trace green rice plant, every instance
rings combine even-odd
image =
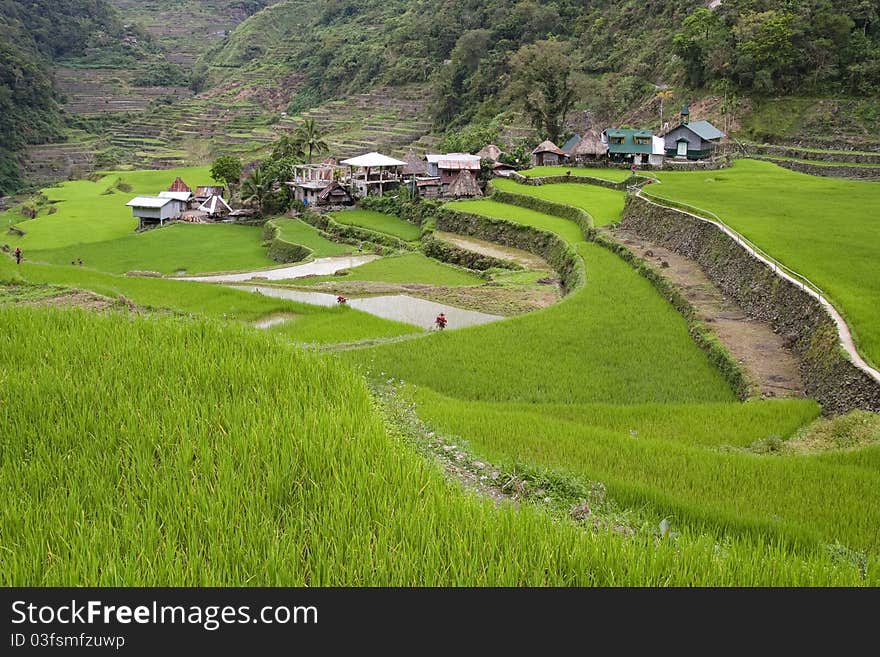
[[[288,242],[305,246],[312,250],[314,257],[327,257],[350,254],[355,250],[353,246],[332,241],[323,236],[316,228],[298,219],[287,219],[277,218],[273,220],[280,230],[280,237]]]
[[[519,223],[555,233],[569,243],[573,244],[584,241],[583,234],[577,224],[569,220],[549,215],[532,210],[499,202],[489,199],[459,201],[447,203],[444,207],[463,212]]]
[[[462,286],[479,285],[485,282],[483,278],[462,268],[450,266],[417,253],[406,253],[385,257],[350,269],[345,276],[318,276],[282,281],[297,285],[309,285],[329,281],[333,282],[364,281],[407,284],[405,283],[445,286]]]
[[[575,403],[604,402],[621,404],[687,402],[734,401],[734,393],[689,336],[684,319],[641,277],[615,255],[597,245],[580,242],[577,249],[586,262],[587,284],[564,300],[547,309],[494,324],[434,335],[419,341],[383,346],[346,355],[377,373],[385,372],[411,383],[425,385],[453,397],[491,401],[517,401],[541,403]],[[455,316],[449,313],[450,326],[454,326]]]
[[[836,542],[877,555],[880,551],[880,537],[876,531],[880,518],[880,469],[876,468],[880,447],[835,457],[757,455],[743,450],[709,450],[695,442],[657,438],[655,432],[626,431],[596,423],[590,413],[582,414],[560,412],[558,407],[532,410],[526,405],[512,406],[450,399],[422,393],[420,406],[435,428],[454,439],[463,436],[478,454],[501,466],[524,463],[603,482],[614,500],[623,506],[647,507],[660,516],[673,515],[682,523],[711,532],[770,538],[816,548]],[[804,415],[796,408],[766,408],[764,435],[791,429]],[[679,426],[674,431],[684,431],[707,418],[699,409],[678,406]],[[752,420],[751,435],[762,435]],[[746,416],[749,404],[738,405]],[[640,423],[637,408],[632,424]]]
[[[592,216],[596,227],[620,221],[625,199],[624,192],[596,186],[590,185],[560,183],[535,186],[529,185],[522,185],[510,180],[496,179],[492,183],[498,190],[515,194],[534,197],[548,201],[565,204],[585,210]]]
[[[571,176],[599,178],[613,182],[622,182],[626,180],[631,176],[631,172],[627,169],[605,168],[591,168],[575,166],[540,166],[518,172],[527,177],[543,177],[564,176],[569,171]]]
[[[190,274],[266,268],[278,264],[267,257],[259,227],[227,224],[194,225],[181,223],[137,234],[133,233],[113,240],[80,244],[49,250],[29,250],[27,254],[32,260],[61,265],[82,260],[83,266],[113,273],[123,273],[133,270],[149,270],[169,274],[186,272]]]
[[[331,360],[288,348],[256,332],[175,318],[133,319],[122,315],[97,316],[83,311],[0,308],[0,467],[5,494],[0,502],[0,584],[7,586],[331,586],[350,585],[421,586],[624,585],[877,585],[877,567],[871,557],[855,565],[846,551],[794,553],[781,542],[758,543],[733,538],[722,542],[683,529],[666,541],[644,532],[631,537],[577,527],[571,520],[557,520],[527,502],[517,507],[478,499],[445,480],[441,470],[416,453],[396,430],[389,433],[362,381]]]
[[[880,184],[812,176],[791,171],[767,162],[738,159],[731,168],[720,171],[684,172],[660,172],[656,175],[662,183],[645,188],[650,195],[687,203],[715,213],[725,222],[784,264],[807,277],[820,287],[844,315],[853,330],[861,354],[876,366],[880,363],[880,269],[877,265],[880,258]]]
[[[364,312],[349,308],[339,310],[279,299],[218,285],[144,277],[120,277],[75,267],[66,267],[24,263],[18,267],[8,258],[0,257],[0,282],[20,281],[38,285],[50,284],[89,290],[113,298],[123,297],[147,309],[167,310],[194,315],[239,322],[252,323],[267,317],[281,315],[292,319],[272,329],[291,341],[301,343],[316,343],[347,342],[369,338],[395,337],[419,332],[417,327],[376,317]]]
[[[331,217],[339,223],[360,227],[387,234],[406,241],[417,241],[422,230],[417,226],[393,216],[374,211],[357,209],[330,213]]]
[[[104,242],[131,235],[139,224],[126,203],[136,195],[155,195],[167,189],[178,175],[194,189],[199,185],[213,184],[208,167],[194,167],[182,169],[111,172],[93,182],[89,180],[65,182],[41,191],[58,207],[59,212],[23,222],[22,228],[26,231],[26,236],[19,238],[9,237],[9,243],[14,246],[20,246],[25,252],[56,249],[96,242]],[[132,192],[104,194],[106,190],[116,188],[120,180],[131,187]]]

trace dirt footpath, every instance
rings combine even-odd
[[[697,311],[698,318],[707,324],[745,369],[750,379],[756,384],[761,395],[767,397],[805,397],[805,391],[797,358],[785,345],[783,338],[774,332],[769,324],[749,317],[735,302],[724,295],[708,278],[697,263],[665,248],[626,231],[618,229],[607,234],[648,262],[659,272],[675,284]]]

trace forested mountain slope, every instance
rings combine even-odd
[[[880,90],[880,2],[873,0],[591,0],[331,0],[320,2],[301,0],[80,0],[36,2],[41,11],[22,12],[22,3],[4,0],[0,2],[0,57],[4,58],[2,87],[5,187],[16,177],[9,151],[58,134],[62,126],[51,92],[48,64],[61,58],[66,68],[57,75],[74,96],[91,83],[96,96],[113,95],[114,104],[81,103],[90,121],[78,121],[79,107],[71,102],[67,138],[98,154],[95,165],[124,164],[156,166],[196,163],[230,150],[253,158],[309,110],[329,130],[333,143],[355,148],[393,144],[433,131],[433,140],[464,130],[465,137],[446,141],[462,148],[533,125],[532,139],[614,122],[659,127],[659,97],[663,97],[668,116],[681,103],[711,97],[705,117],[758,139],[792,140],[839,137],[841,146],[880,142],[873,129],[878,119],[875,99]],[[372,104],[377,97],[406,102],[407,114],[403,118]],[[544,124],[530,108],[543,102],[556,105],[557,121]],[[378,113],[381,126],[348,112]],[[387,126],[404,121],[402,135],[393,135]],[[1,43],[27,43],[17,53]]]

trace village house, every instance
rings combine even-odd
[[[566,163],[568,155],[563,150],[558,147],[550,140],[546,140],[539,145],[532,153],[532,166],[536,167],[543,166],[552,166]]]
[[[221,219],[228,216],[232,211],[231,207],[221,195],[214,194],[204,201],[198,208],[199,212],[204,212],[209,219]]]
[[[138,230],[143,230],[148,227],[163,226],[166,221],[172,221],[178,219],[186,209],[186,204],[182,201],[170,197],[154,196],[139,196],[129,201],[126,205],[132,208],[133,216],[139,220]]]
[[[386,191],[390,191],[398,188],[404,179],[403,170],[407,163],[375,152],[371,152],[357,157],[342,160],[340,164],[349,168],[349,175],[347,179],[352,192],[362,197],[373,195],[383,196]]]
[[[337,166],[334,159],[320,164],[307,164],[293,165],[293,181],[285,183],[293,192],[294,200],[301,204],[315,206],[319,203],[319,195],[332,183],[344,176],[345,170]]]
[[[225,194],[225,188],[222,186],[211,185],[213,186],[198,186],[195,194],[195,198],[200,204],[203,203],[213,196],[218,196],[223,197]]]
[[[569,153],[569,157],[578,163],[591,163],[603,160],[607,157],[608,150],[599,133],[594,130],[588,130],[583,135]]]
[[[577,145],[581,142],[582,138],[581,135],[575,134],[567,140],[560,148],[566,154],[568,158],[571,158],[573,152]]]
[[[617,162],[631,162],[635,164],[649,164],[649,158],[654,154],[653,143],[653,133],[649,130],[623,129],[609,129],[602,131],[602,142],[607,145],[608,155],[611,160]]]
[[[158,197],[172,199],[178,201],[183,204],[184,209],[189,209],[194,206],[195,198],[191,191],[163,191],[158,194]]]
[[[333,181],[317,194],[316,203],[319,206],[339,207],[337,206],[349,206],[354,204],[355,200],[351,193],[341,184],[337,181]]]
[[[703,120],[690,123],[689,118],[689,108],[685,104],[681,114],[681,123],[666,134],[664,140],[665,155],[679,159],[695,160],[708,158],[712,156],[726,135],[709,122]]]
[[[516,171],[515,167],[509,164],[502,162],[496,162],[492,167],[493,176],[504,177],[509,177],[512,173]]]
[[[467,169],[461,169],[445,191],[444,195],[448,197],[457,198],[471,198],[482,197],[483,193],[476,178]]]
[[[476,156],[482,159],[488,159],[494,162],[498,162],[502,153],[501,149],[496,144],[488,144],[475,154]]]
[[[429,177],[439,177],[441,195],[448,195],[451,186],[462,176],[471,178],[475,184],[474,187],[464,181],[455,187],[459,192],[469,189],[478,188],[478,178],[481,167],[481,160],[480,156],[464,153],[450,153],[446,154],[429,154],[425,156],[427,163],[427,172]]]

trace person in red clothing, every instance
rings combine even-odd
[[[20,248],[21,247],[16,247],[14,251],[14,254],[16,261],[17,264],[20,264],[22,257],[22,252]]]
[[[444,330],[447,324],[447,319],[444,313],[441,312],[435,320],[435,326],[440,330]]]
[[[347,299],[344,295],[339,295],[337,298],[337,303],[340,304],[345,304],[347,303]]]

